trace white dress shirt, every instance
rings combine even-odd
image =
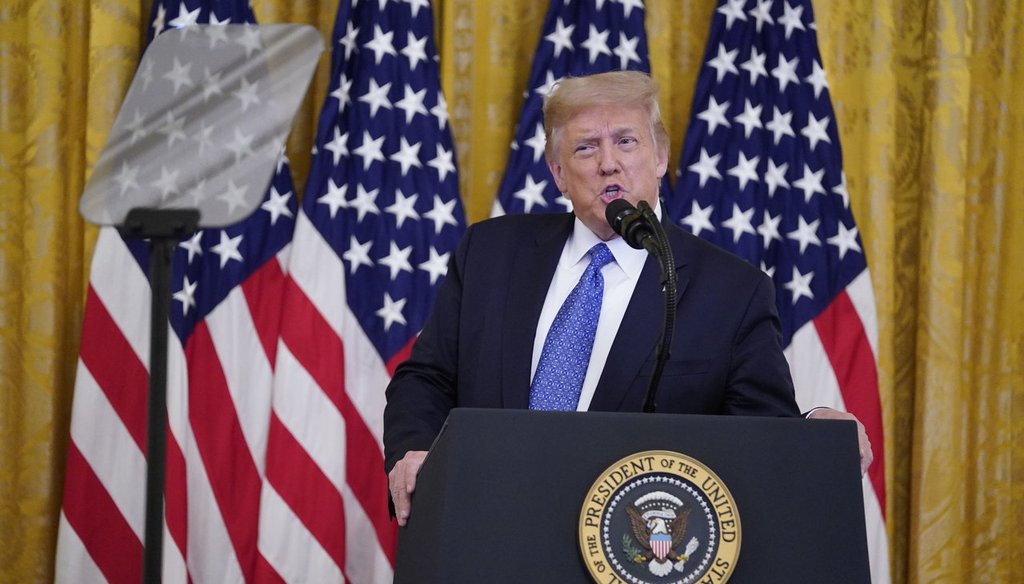
[[[620,236],[605,242],[615,259],[603,267],[604,289],[601,310],[590,360],[576,411],[588,410],[615,337],[648,255],[647,251],[631,248]],[[557,313],[567,297],[579,281],[590,262],[587,252],[601,240],[576,217],[573,230],[564,246],[540,314],[534,341],[531,371],[531,385],[550,328]],[[660,207],[655,210],[660,215]]]

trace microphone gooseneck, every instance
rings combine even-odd
[[[665,303],[665,315],[662,333],[657,349],[656,360],[643,406],[643,412],[653,413],[656,409],[655,400],[663,369],[670,355],[676,312],[675,304],[677,291],[675,264],[671,248],[662,225],[648,203],[641,200],[636,208],[625,199],[616,199],[606,207],[606,219],[614,231],[621,236],[632,248],[645,249],[658,260],[661,271],[663,292]]]

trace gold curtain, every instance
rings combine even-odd
[[[1024,124],[1024,12],[1016,0],[852,0],[816,3],[817,28],[839,126],[850,193],[871,268],[878,306],[879,370],[884,412],[893,574],[895,583],[1024,583],[1024,281]],[[51,578],[82,306],[95,230],[84,225],[77,211],[78,198],[133,73],[147,26],[150,0],[5,0],[0,8],[0,584],[46,582]],[[463,196],[471,221],[487,217],[502,174],[546,6],[540,0],[434,0],[438,47],[458,152]],[[653,71],[663,88],[662,104],[673,142],[672,161],[677,160],[715,0],[647,0],[647,24]],[[255,0],[254,7],[260,22],[304,22],[318,27],[329,39],[337,1]],[[288,145],[297,184],[304,184],[318,107],[327,89],[328,61],[325,56]]]
[[[45,2],[5,1],[0,9],[0,331],[0,583],[45,582],[52,580],[54,550],[84,291],[95,230],[85,226],[76,209],[88,167],[96,160],[135,68],[144,27],[138,2],[106,2],[92,6],[75,0]]]

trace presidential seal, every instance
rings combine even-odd
[[[740,549],[740,520],[733,497],[716,474],[697,460],[676,452],[664,451],[645,451],[626,457],[609,467],[595,482],[586,496],[579,520],[579,543],[583,558],[594,581],[604,584],[715,584],[726,582],[734,570]]]

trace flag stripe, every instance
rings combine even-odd
[[[342,572],[337,563],[306,528],[288,505],[273,487],[269,481],[264,489],[261,519],[267,523],[279,527],[275,530],[260,530],[260,549],[264,550],[264,557],[283,581],[295,583],[339,583],[345,581]],[[268,465],[268,470],[273,469],[275,465]]]
[[[67,517],[62,510],[59,519],[58,530],[59,534],[55,556],[57,566],[76,566],[76,574],[70,575],[58,570],[55,574],[54,584],[106,584],[108,580],[97,565],[84,545],[83,541],[71,526]]]
[[[257,556],[257,564],[254,571],[254,582],[258,584],[284,584],[287,582],[277,572],[261,552]]]
[[[263,474],[263,454],[266,448],[268,425],[268,414],[271,402],[273,367],[265,358],[261,337],[277,335],[278,318],[272,315],[267,322],[254,321],[250,309],[249,296],[244,293],[244,285],[232,290],[222,303],[207,316],[207,332],[211,335],[213,354],[212,360],[224,374],[232,409],[245,441],[235,445],[240,448],[244,445],[247,452],[239,450],[238,455],[247,455],[255,464],[259,475]],[[254,289],[267,288],[263,283],[267,276],[280,275],[276,270],[264,271],[265,267],[277,263],[271,260],[252,275],[246,282],[255,282]],[[282,281],[272,283],[278,288]]]
[[[107,309],[110,317],[130,347],[131,351],[122,353],[123,347],[118,345],[106,346],[108,352],[116,354],[118,362],[133,358],[145,368],[148,381],[148,363],[150,351],[150,323],[151,291],[148,278],[115,228],[105,227],[100,229],[95,249],[89,285]],[[83,341],[88,333],[83,321]],[[88,337],[95,340],[99,335]],[[106,337],[98,337],[105,342]],[[142,387],[149,385],[147,381]]]
[[[200,322],[195,327],[186,348],[190,364],[189,386],[194,389],[190,391],[189,404],[191,426],[216,500],[246,580],[251,580],[256,550],[256,538],[261,480],[255,464],[251,458],[241,454],[249,452],[223,372],[206,322]]]
[[[171,330],[168,338],[166,398],[167,416],[167,427],[164,505],[165,530],[164,553],[164,572],[166,582],[184,582],[188,575],[187,559],[190,542],[189,529],[189,476],[190,454],[195,457],[195,449],[187,450],[184,445],[192,439],[188,423],[188,382],[186,376],[186,357],[178,336]]]
[[[188,504],[186,466],[184,454],[169,427],[166,447],[165,486],[165,519],[167,532],[176,546],[177,556],[184,557],[187,552],[187,531],[188,527],[187,516]]]
[[[283,323],[281,331],[282,340],[344,418],[346,441],[346,477],[361,505],[373,522],[381,546],[392,556],[395,539],[394,530],[387,512],[387,485],[383,467],[383,455],[378,440],[370,431],[345,392],[345,371],[338,365],[345,362],[345,347],[319,313],[298,288],[293,287],[287,295],[289,301],[287,322]]]
[[[877,313],[869,268],[860,273],[847,287],[847,293],[856,310],[870,345],[872,354],[876,356],[879,354],[878,343]]]
[[[814,323],[837,379],[844,402],[849,411],[857,417],[865,427],[869,439],[877,446],[883,446],[880,402],[878,397],[877,374],[874,356],[860,320],[846,291],[839,294],[820,316],[815,318]],[[878,448],[874,456],[876,463],[868,471],[884,517],[885,512],[884,457],[884,448]]]
[[[302,447],[306,454],[328,481],[333,491],[340,492],[345,486],[345,464],[344,460],[346,448],[345,421],[335,406],[296,360],[287,346],[282,344],[279,353],[278,367],[280,379],[287,380],[289,389],[286,397],[282,397],[275,401],[274,413],[278,420]]]
[[[67,454],[68,470],[65,485],[65,503],[64,513],[69,523],[78,535],[92,560],[110,582],[139,582],[142,575],[142,543],[134,531],[123,519],[109,492],[91,468],[83,455],[72,440]]]
[[[321,315],[317,309],[294,284],[290,283],[289,297],[291,301],[281,331],[282,340],[303,367],[331,402],[345,418],[346,423],[350,421],[345,412],[348,400],[344,393],[345,385],[345,349],[342,342]]]
[[[297,222],[295,248],[305,250],[302,254],[293,254],[290,274],[292,283],[316,309],[325,322],[339,339],[344,339],[344,361],[337,359],[344,371],[345,387],[357,410],[378,444],[382,444],[383,428],[384,389],[390,379],[390,375],[374,345],[360,325],[358,318],[345,303],[338,302],[337,297],[346,297],[345,267],[323,236],[311,226],[304,212]],[[315,346],[310,345],[310,350],[315,350]]]
[[[146,461],[144,453],[137,447],[108,400],[84,366],[80,361],[77,378],[74,409],[71,425],[71,440],[116,506],[118,516],[116,520],[127,522],[137,539],[141,541],[144,529],[144,483],[146,475]],[[65,491],[65,496],[86,507],[68,515],[73,527],[79,528],[73,518],[91,516],[75,514],[88,512],[88,499],[80,499],[77,493]],[[108,507],[97,507],[105,511],[109,511]]]
[[[184,554],[173,537],[165,523],[164,527],[163,544],[162,571],[162,581],[170,583],[175,582],[179,582],[186,583],[191,581],[188,572]]]
[[[371,582],[391,579],[391,561],[380,546],[372,544],[378,539],[374,525],[369,519],[345,482],[345,422],[335,407],[291,354],[288,346],[282,345],[278,353],[278,377],[289,390],[287,398],[275,401],[275,410],[281,423],[315,463],[315,470],[323,472],[324,478],[317,483],[310,474],[293,485],[295,494],[287,494],[283,486],[274,484],[283,498],[303,497],[303,487],[312,493],[329,491],[332,499],[340,492],[344,513],[344,540],[352,542],[362,542],[358,545],[345,547],[345,569],[356,582]],[[283,472],[299,477],[299,471],[292,464]],[[324,516],[323,512],[314,510],[316,521]],[[274,468],[274,458],[268,458],[268,469]],[[274,482],[275,472],[268,470],[268,477]],[[306,514],[299,512],[305,522],[310,523]],[[332,521],[324,527],[332,527],[339,524]],[[273,448],[268,456],[275,455]],[[342,532],[335,530],[340,537]]]
[[[188,491],[189,495],[188,522],[189,526],[187,563],[190,577],[199,583],[232,582],[244,582],[244,573],[238,557],[213,487],[213,480],[207,473],[207,468],[194,434],[190,431],[185,436],[185,450],[188,473]]]
[[[386,368],[389,376],[393,376],[396,369],[400,364],[410,357],[412,348],[415,343],[416,339],[410,339],[409,343],[393,356],[387,363]]]
[[[352,582],[358,583],[369,582],[392,582],[394,555],[394,546],[386,548],[373,545],[349,545],[347,549],[346,562],[346,574]],[[346,510],[346,539],[350,542],[361,542],[372,541],[375,537],[374,524],[358,504],[350,488],[345,488],[341,491]]]
[[[870,568],[872,577],[871,581],[875,583],[889,582],[889,559],[888,538],[884,512],[876,492],[872,487],[870,477],[866,476],[863,480],[863,487],[865,504],[868,550],[869,556],[872,560]]]
[[[309,218],[303,211],[297,220],[294,247],[303,253],[291,253],[289,268],[289,282],[297,288],[302,297],[312,303],[337,337],[345,339],[347,315],[352,314],[347,310],[344,302],[339,301],[347,296],[344,264],[324,237],[310,222]],[[298,294],[293,289],[286,292],[286,298],[291,294]]]
[[[302,446],[275,415],[271,423],[275,438],[268,451],[268,458],[275,458],[281,462],[268,477],[269,482],[339,568],[344,567],[346,543],[342,533],[332,526],[346,522],[346,512],[340,495],[323,472],[312,460]],[[312,483],[315,488],[307,488]]]
[[[132,358],[134,351],[91,284],[87,294],[80,354],[80,359],[89,370],[97,385],[105,394],[138,447],[143,453],[146,449],[146,431],[149,376],[145,365],[137,359]]]
[[[248,279],[242,283],[241,288],[248,306],[249,311],[268,363],[272,365],[275,361],[278,340],[277,335],[280,318],[280,309],[282,289],[285,278],[280,262],[287,259],[279,257],[268,262],[262,266]]]
[[[815,407],[829,407],[844,411],[846,409],[835,373],[830,367],[827,354],[813,322],[809,322],[794,334],[784,353],[789,363],[794,385],[797,389],[796,398],[801,411],[807,411]]]

